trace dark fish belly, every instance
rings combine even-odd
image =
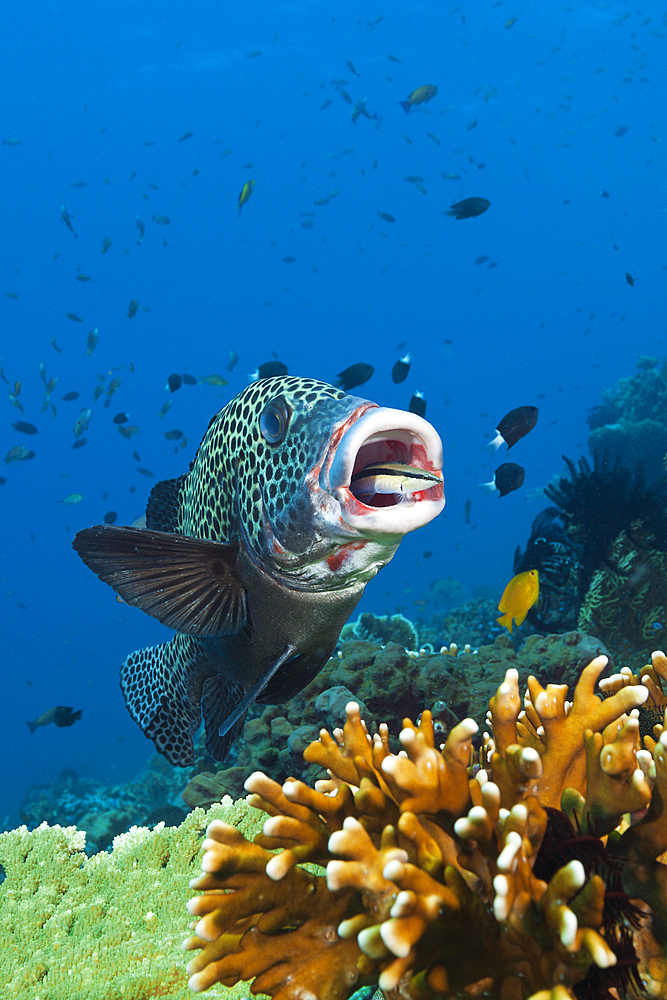
[[[281,702],[292,697],[308,684],[324,665],[333,651],[343,626],[361,598],[363,585],[332,591],[295,590],[268,574],[241,548],[237,569],[248,597],[248,624],[238,633],[213,639],[214,655],[220,666],[220,672],[238,682],[247,689],[260,680],[290,646],[294,652],[262,689],[256,700],[261,703]]]

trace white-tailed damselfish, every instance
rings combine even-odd
[[[178,633],[171,641],[132,653],[121,666],[121,685],[131,716],[171,763],[183,766],[194,763],[193,738],[204,716],[207,750],[221,761],[242,727],[247,708],[254,700],[267,703],[289,700],[315,676],[335,649],[340,630],[359,600],[367,582],[393,557],[403,535],[431,521],[444,507],[441,440],[431,425],[415,414],[384,408],[313,379],[281,375],[251,384],[214,416],[186,475],[156,484],[147,503],[146,529],[100,525],[79,531],[72,544],[85,563],[128,604],[138,607]],[[388,495],[383,477],[397,469],[407,482],[412,467],[425,488]],[[374,474],[380,490],[372,492]]]

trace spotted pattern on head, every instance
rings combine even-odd
[[[298,505],[307,472],[323,454],[330,438],[333,425],[350,410],[350,397],[341,390],[318,380],[291,376],[280,376],[259,381],[249,386],[214,416],[181,487],[177,529],[181,533],[222,542],[234,542],[241,521],[250,544],[256,552],[261,552],[265,542],[263,524],[265,512],[273,525],[279,517],[288,518],[290,508]],[[261,431],[260,419],[265,408],[273,401],[289,418],[283,439],[270,443]]]

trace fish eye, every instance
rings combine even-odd
[[[290,417],[290,412],[284,400],[279,398],[267,404],[261,414],[259,420],[260,431],[265,439],[269,444],[276,444],[281,442],[284,438],[286,434]]]

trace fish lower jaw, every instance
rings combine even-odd
[[[348,527],[365,536],[393,536],[399,539],[404,535],[427,524],[441,512],[445,504],[444,490],[442,484],[410,495],[400,494],[376,494],[364,501],[357,498],[348,486],[335,490],[334,494],[340,505],[342,518]]]

